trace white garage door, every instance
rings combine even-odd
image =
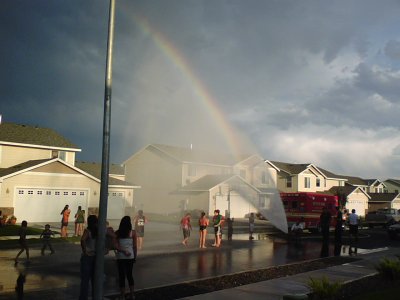
[[[19,222],[23,220],[30,222],[61,222],[61,216],[60,214],[64,206],[68,204],[71,211],[70,222],[74,222],[74,216],[79,205],[87,212],[87,200],[88,194],[87,190],[59,189],[49,189],[27,188],[17,188],[15,204],[15,214]]]
[[[107,212],[107,219],[111,220],[114,219],[121,219],[125,214],[125,193],[122,191],[114,191],[109,193],[108,199]]]

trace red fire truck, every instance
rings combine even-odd
[[[338,206],[338,196],[318,193],[304,192],[299,192],[295,193],[280,193],[283,203],[289,228],[289,230],[294,223],[304,217],[304,228],[313,231],[319,231],[319,219],[323,209],[323,207],[327,207],[328,211],[331,213],[332,217],[331,227],[334,227],[336,222],[334,216],[336,216],[336,206]]]

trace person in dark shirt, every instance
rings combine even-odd
[[[331,214],[326,206],[325,206],[320,216],[320,225],[322,236],[322,240],[321,257],[325,257],[329,256],[329,231],[331,220]]]
[[[48,246],[51,252],[51,254],[53,254],[55,253],[54,249],[51,244],[51,236],[54,236],[54,234],[52,230],[51,232],[50,225],[46,223],[45,228],[41,234],[40,237],[42,240],[43,245],[41,251],[41,255],[44,255],[44,252],[47,247]]]

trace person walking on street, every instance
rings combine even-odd
[[[254,238],[253,236],[255,224],[255,218],[254,213],[250,213],[249,220],[249,240],[253,240]]]
[[[27,220],[26,222],[25,220],[21,222],[21,226],[19,230],[19,238],[20,250],[17,255],[15,259],[15,262],[17,265],[19,256],[25,251],[26,251],[27,262],[29,263],[30,261],[29,252],[29,248],[27,242],[26,236],[27,232]]]
[[[121,220],[118,230],[115,232],[117,241],[116,252],[117,264],[119,279],[119,283],[120,293],[121,299],[125,299],[125,279],[127,279],[129,286],[130,294],[128,299],[134,299],[134,287],[133,268],[133,264],[135,263],[137,255],[137,238],[135,230],[132,230],[132,225],[130,216],[124,216]]]
[[[143,246],[144,232],[144,227],[148,220],[147,219],[143,214],[143,210],[139,210],[137,216],[135,216],[134,221],[134,226],[137,237],[137,247],[140,251],[141,250]]]
[[[61,224],[61,237],[68,237],[68,227],[69,217],[71,212],[69,208],[69,205],[65,205],[64,209],[62,210],[60,214],[62,215]]]
[[[44,229],[40,236],[40,240],[41,238],[42,240],[43,245],[41,251],[41,255],[44,255],[44,251],[48,246],[52,254],[56,253],[55,252],[53,246],[52,248],[51,239],[52,235],[54,238],[54,234],[53,232],[50,228],[50,224],[46,224]]]
[[[93,294],[95,259],[96,251],[95,253],[96,242],[98,230],[98,220],[96,215],[89,215],[87,221],[87,227],[84,231],[80,241],[82,252],[80,263],[80,273],[81,279],[79,300],[88,300],[89,281],[92,286],[92,294]]]
[[[217,209],[214,211],[213,224],[214,228],[215,238],[214,244],[211,245],[214,247],[220,247],[221,243],[221,238],[222,232],[221,228],[222,222],[222,216],[220,215],[220,211],[221,210]]]
[[[206,248],[205,244],[207,233],[207,228],[209,224],[209,220],[206,215],[205,212],[202,212],[198,222],[199,224],[199,248]]]
[[[353,253],[357,254],[358,233],[358,227],[359,225],[358,220],[358,216],[355,209],[352,209],[352,213],[349,216],[349,230],[350,238],[349,253],[350,255]]]
[[[186,246],[188,245],[188,240],[190,236],[190,233],[192,229],[191,222],[191,215],[190,213],[186,213],[184,217],[182,218],[180,222],[180,226],[182,230],[183,236],[182,244]]]
[[[320,216],[320,225],[322,236],[322,240],[321,257],[328,257],[329,255],[329,232],[331,220],[331,213],[329,212],[327,207],[325,206]]]
[[[340,256],[342,244],[343,221],[343,215],[341,211],[339,206],[336,207],[337,212],[336,217],[336,222],[334,236],[334,242],[335,240],[334,249],[334,256]]]

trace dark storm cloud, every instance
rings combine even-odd
[[[200,1],[196,0],[138,1],[118,0],[115,29],[112,110],[112,160],[118,163],[149,142],[185,145],[192,143],[215,145],[224,140],[216,115],[200,96],[198,88],[186,72],[190,70],[212,96],[228,121],[247,134],[265,158],[272,154],[275,160],[322,163],[325,168],[340,166],[342,173],[364,173],[375,178],[374,169],[381,174],[394,174],[398,171],[389,166],[397,145],[399,102],[398,74],[399,44],[396,30],[400,8],[397,1],[336,1],[328,3],[319,1]],[[5,0],[0,3],[1,36],[0,55],[2,59],[1,91],[5,101],[1,101],[0,111],[5,121],[35,124],[54,128],[83,148],[81,157],[86,160],[99,160],[100,155],[108,8],[108,1],[52,1],[48,0],[26,1]],[[379,142],[389,151],[371,152],[369,170],[361,168],[357,161],[358,151]],[[187,63],[187,70],[182,70],[175,58],[164,51],[153,33],[161,35],[177,49]],[[145,30],[135,16],[145,18],[154,32]]]

